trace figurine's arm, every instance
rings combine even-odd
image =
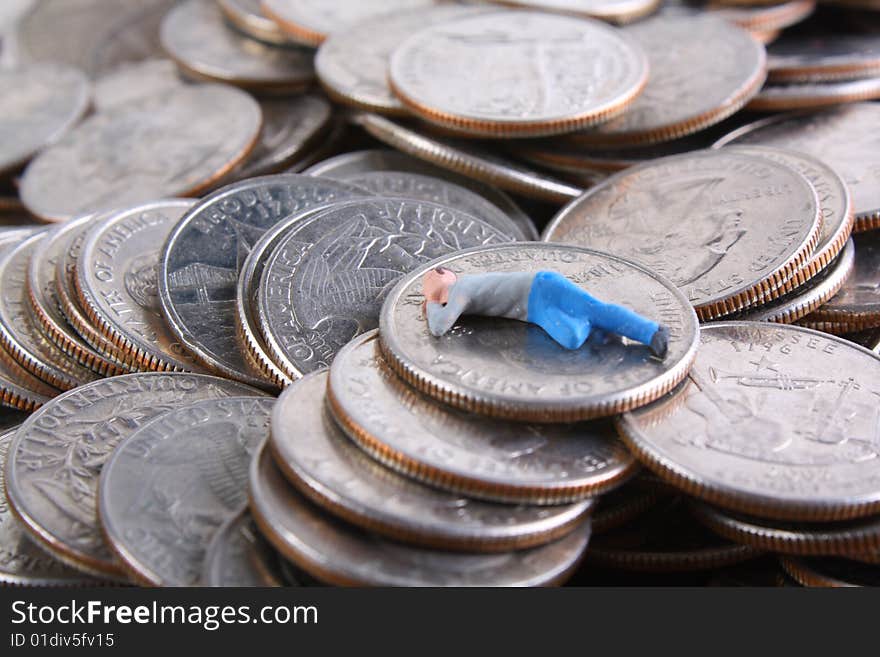
[[[454,287],[448,301],[445,305],[437,302],[428,302],[425,307],[426,316],[429,330],[434,337],[439,337],[447,333],[458,320],[465,311],[467,307],[467,300],[464,295],[454,293]]]

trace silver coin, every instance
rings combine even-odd
[[[659,397],[679,382],[689,370],[698,342],[697,318],[685,297],[671,282],[638,265],[608,254],[564,245],[529,243],[515,243],[507,245],[478,248],[438,259],[409,273],[390,291],[383,306],[380,321],[380,333],[383,349],[395,370],[405,372],[405,379],[433,396],[460,407],[499,417],[545,422],[572,421],[610,415]],[[457,273],[556,270],[602,300],[623,305],[666,326],[670,330],[669,352],[663,361],[652,357],[647,347],[594,333],[578,351],[567,350],[554,342],[540,327],[508,319],[465,317],[444,338],[431,338],[422,313],[422,277],[431,267],[444,266]]]
[[[825,266],[834,259],[846,243],[851,233],[854,219],[851,196],[848,187],[838,172],[821,160],[802,153],[779,148],[756,146],[729,146],[739,152],[764,157],[791,167],[808,180],[817,193],[822,218],[819,239],[810,257],[801,269],[808,277]]]
[[[750,322],[726,322],[703,326],[697,359],[685,384],[672,394],[651,405],[623,415],[618,425],[626,442],[642,462],[676,486],[717,505],[759,517],[811,521],[837,520],[870,515],[880,509],[880,484],[876,475],[877,443],[877,385],[880,357],[845,340],[799,327]]]
[[[299,43],[310,46],[316,46],[326,39],[328,35],[374,17],[386,14],[391,15],[409,9],[430,6],[435,0],[262,0],[262,11],[281,27],[284,32]]]
[[[64,256],[74,234],[93,225],[91,215],[63,223],[46,233],[45,237],[38,241],[32,253],[28,267],[27,291],[31,312],[45,334],[58,348],[81,364],[102,375],[114,375],[126,373],[126,369],[90,346],[72,327],[62,310],[56,286],[56,275],[59,262]]]
[[[385,144],[414,157],[437,166],[530,198],[553,203],[565,203],[581,195],[582,189],[502,159],[464,144],[421,134],[400,124],[374,114],[358,114],[352,120],[369,134]]]
[[[26,169],[21,181],[21,198],[30,211],[44,219],[63,220],[78,215],[129,206],[160,198],[196,193],[224,175],[251,151],[259,134],[261,115],[259,105],[245,92],[223,85],[186,85],[140,102],[119,106],[114,110],[96,114],[71,131],[60,141],[37,156]]]
[[[156,370],[197,371],[201,368],[169,329],[164,319],[158,295],[158,265],[162,249],[170,232],[195,202],[188,199],[170,199],[141,205],[111,215],[90,231],[77,262],[75,287],[78,300],[90,322],[113,343],[114,350],[106,356],[116,358],[137,369]],[[95,349],[101,349],[104,344],[94,344]]]
[[[249,397],[206,400],[168,412],[139,428],[116,447],[101,472],[98,494],[98,509],[101,525],[112,548],[137,581],[156,586],[191,586],[199,583],[204,565],[205,552],[214,534],[225,521],[235,516],[246,500],[248,469],[252,454],[268,438],[270,416],[275,400]]]
[[[253,247],[242,266],[236,290],[236,320],[239,341],[246,353],[247,361],[269,381],[278,388],[282,388],[294,382],[273,360],[260,330],[257,306],[258,289],[267,260],[287,234],[296,224],[332,206],[331,203],[292,214],[267,231]]]
[[[660,16],[626,27],[623,31],[644,49],[650,63],[650,76],[644,91],[622,116],[591,131],[579,133],[566,138],[583,145],[614,145],[664,141],[692,133],[718,122],[734,113],[759,91],[766,77],[766,57],[764,48],[744,30],[716,17]]]
[[[294,378],[329,365],[336,353],[355,336],[377,326],[381,305],[388,292],[402,275],[434,259],[468,247],[509,242],[513,239],[485,222],[448,206],[406,198],[383,197],[358,199],[340,203],[297,222],[273,250],[264,266],[257,294],[257,311],[260,331],[272,358],[288,377]]]
[[[185,0],[169,12],[163,20],[160,34],[163,47],[185,72],[198,78],[228,83],[255,91],[274,92],[288,92],[302,90],[314,80],[313,54],[305,49],[275,46],[256,41],[231,29],[224,20],[220,9],[214,0]]]
[[[880,520],[876,516],[846,522],[826,523],[798,523],[779,521],[768,522],[763,519],[724,511],[703,503],[692,504],[692,513],[710,529],[721,536],[740,543],[782,554],[819,555],[838,555],[842,556],[862,554],[868,557],[880,549]]]
[[[124,573],[106,543],[98,523],[96,497],[101,469],[117,445],[143,425],[162,414],[201,400],[262,394],[256,390],[233,381],[196,374],[178,373],[138,373],[100,380],[61,395],[32,414],[16,434],[10,447],[6,470],[6,492],[14,510],[25,524],[29,534],[59,559],[87,572],[118,577]]]
[[[855,247],[850,239],[838,258],[819,274],[804,285],[768,303],[745,311],[741,314],[731,317],[731,319],[754,321],[765,321],[788,324],[808,315],[834,296],[845,284],[853,272],[855,265]]]
[[[858,101],[872,100],[880,98],[880,77],[853,80],[798,83],[776,84],[764,85],[760,93],[753,97],[746,106],[748,110],[763,111],[813,110]]]
[[[644,88],[648,77],[648,62],[643,50],[611,27],[586,19],[528,11],[500,11],[465,17],[415,32],[394,50],[390,60],[389,81],[394,92],[411,111],[426,121],[469,135],[530,137],[564,133],[605,122],[622,113]]]
[[[0,293],[0,342],[16,361],[33,374],[47,383],[59,389],[66,390],[96,379],[97,375],[89,369],[71,360],[68,356],[43,334],[31,313],[27,289],[27,272],[31,254],[46,235],[46,231],[39,231],[0,255],[0,280],[4,281]]]
[[[779,146],[804,152],[824,161],[841,175],[851,191],[856,219],[856,230],[866,230],[880,225],[880,150],[875,148],[876,126],[880,120],[880,105],[868,102],[851,104],[817,113],[781,115],[753,123],[734,131],[717,142],[716,147],[731,143]]]
[[[375,149],[349,152],[318,162],[303,172],[309,175],[321,176],[343,180],[359,177],[366,173],[385,172],[405,172],[440,178],[478,194],[503,211],[518,227],[527,240],[538,241],[538,233],[532,220],[506,193],[495,187],[470,177],[431,164],[423,160],[405,154],[399,151]]]
[[[201,584],[205,586],[220,587],[266,587],[291,586],[291,582],[281,568],[280,558],[260,534],[248,512],[243,511],[225,522],[215,533],[205,553]]]
[[[708,150],[663,158],[619,172],[561,210],[544,230],[543,240],[586,245],[632,259],[669,278],[683,291],[704,321],[771,299],[787,290],[785,286],[813,251],[820,229],[818,196],[810,183],[792,167],[752,155]]]
[[[185,83],[180,76],[176,65],[169,59],[151,59],[146,61],[122,65],[97,79],[93,86],[93,105],[98,112],[109,111],[124,104],[143,102],[153,96],[157,96],[176,89]]]
[[[308,151],[328,128],[332,118],[332,108],[326,100],[316,95],[301,95],[296,97],[271,100],[264,100],[260,102],[264,122],[259,142],[248,158],[226,176],[225,180],[217,187],[237,181],[278,172],[290,165]]]
[[[121,65],[162,56],[157,32],[161,18],[179,0],[139,0],[135,2],[120,2],[116,0],[39,0],[29,12],[23,16],[14,34],[15,56],[26,64],[36,62],[61,62],[78,68],[94,79]]]
[[[337,101],[367,110],[407,116],[409,112],[393,93],[388,82],[389,61],[395,48],[413,33],[426,27],[487,10],[483,7],[452,5],[437,5],[383,15],[357,22],[347,29],[335,32],[321,44],[315,59],[316,72],[325,90]]]
[[[498,4],[520,8],[530,8],[543,11],[547,11],[578,15],[601,19],[613,23],[626,23],[651,13],[656,10],[662,0],[490,0]]]
[[[588,520],[565,537],[547,545],[516,552],[482,555],[463,554],[412,547],[382,539],[322,513],[289,485],[273,463],[268,449],[264,448],[251,464],[249,491],[251,511],[260,530],[279,552],[319,580],[329,584],[380,586],[538,586],[563,582],[576,566],[586,548],[590,533]]]
[[[111,212],[94,215],[85,215],[89,218],[81,223],[76,218],[62,224],[71,231],[69,238],[61,248],[61,255],[56,264],[55,279],[55,290],[63,315],[83,340],[105,358],[123,370],[136,371],[134,367],[121,361],[118,356],[116,346],[112,339],[99,330],[86,315],[80,304],[76,290],[77,265],[83,246],[90,231],[115,213]]]
[[[545,544],[566,534],[585,519],[593,504],[592,499],[568,505],[548,507],[496,504],[469,499],[425,485],[390,471],[353,444],[338,427],[324,405],[329,373],[322,371],[314,373],[295,383],[281,396],[273,413],[270,444],[276,464],[301,493],[328,511],[366,530],[415,545],[472,552],[499,552]],[[348,352],[354,360],[375,358],[375,337],[374,333],[367,341],[367,348]],[[345,376],[356,379],[359,373],[348,371]]]
[[[60,392],[23,368],[4,348],[0,347],[0,400],[5,406],[26,411],[30,411],[40,406]],[[13,229],[0,233],[0,257],[29,236],[33,234],[31,230],[23,229]]]
[[[482,220],[514,239],[523,241],[527,239],[516,224],[499,208],[478,194],[450,182],[431,176],[422,175],[417,173],[388,171],[378,171],[347,177],[346,182],[365,188],[379,196],[406,197],[445,205]]]
[[[17,428],[5,429],[0,436],[0,583],[7,585],[36,586],[69,586],[94,584],[96,581],[62,564],[32,542],[17,519],[11,513],[5,495],[4,475],[7,453],[12,439]]]
[[[0,87],[5,91],[0,97],[0,175],[8,173],[23,165],[41,149],[57,141],[84,116],[90,104],[90,92],[88,79],[80,71],[56,64],[45,64],[12,71],[0,71]]]
[[[860,330],[874,328],[880,325],[880,231],[875,230],[853,236],[856,256],[853,274],[843,285],[838,293],[814,313],[807,317],[807,321],[822,322],[832,322],[851,325],[850,330]]]
[[[218,0],[218,4],[225,17],[234,27],[248,36],[273,45],[291,45],[291,41],[278,26],[275,22],[263,14],[260,8],[260,0]]]
[[[877,33],[859,34],[848,34],[842,31],[817,32],[785,34],[768,47],[769,78],[774,81],[790,81],[797,82],[851,79],[876,75],[880,70],[880,37]]]
[[[165,316],[177,338],[205,365],[225,375],[257,385],[265,385],[265,380],[247,362],[236,338],[236,286],[243,262],[253,246],[265,232],[287,216],[338,199],[351,198],[365,193],[352,186],[335,181],[291,174],[285,174],[247,180],[224,188],[204,198],[178,223],[169,236],[161,255],[159,273],[159,296]]]
[[[376,333],[372,332],[353,341],[342,351],[331,369],[327,399],[340,424],[356,443],[377,459],[393,469],[437,487],[481,499],[513,503],[554,504],[569,502],[606,492],[624,483],[635,473],[634,460],[617,440],[610,424],[601,422],[571,425],[547,425],[501,422],[449,408],[412,389],[393,373],[379,352]],[[541,522],[559,522],[559,514],[549,514]],[[284,413],[285,407],[280,403],[276,414]]]

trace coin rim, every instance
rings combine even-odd
[[[868,517],[864,527],[839,529],[831,525],[826,528],[778,529],[758,518],[736,517],[704,503],[691,503],[691,511],[696,519],[712,531],[726,539],[766,551],[792,555],[811,556],[839,556],[846,557],[853,554],[864,553],[880,550],[880,519]]]

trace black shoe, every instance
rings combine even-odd
[[[668,350],[669,329],[664,325],[660,325],[651,340],[650,347],[653,354],[661,359],[666,357]]]

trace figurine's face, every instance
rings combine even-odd
[[[449,290],[456,281],[457,277],[455,273],[448,269],[438,267],[428,271],[423,278],[423,291],[426,302],[434,302],[444,304],[448,302]]]

